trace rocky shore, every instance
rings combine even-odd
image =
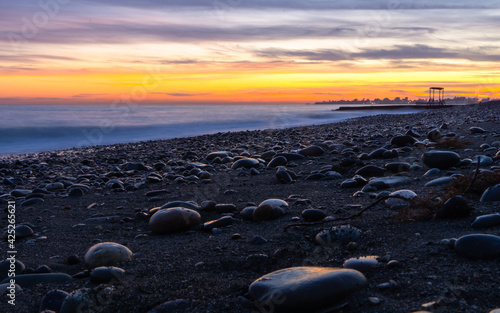
[[[105,146],[0,158],[0,200],[3,240],[0,244],[0,312],[132,312],[145,313],[178,312],[488,312],[500,312],[500,106],[492,104],[446,108],[405,115],[382,115],[352,119],[338,123],[286,129],[224,133],[196,137]],[[16,249],[16,286],[10,286],[9,269],[15,267],[9,258],[10,244]],[[9,242],[9,209],[15,206],[16,240]],[[15,292],[15,307],[8,303]]]

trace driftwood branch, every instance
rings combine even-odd
[[[314,222],[310,222],[294,223],[283,226],[285,232],[288,228],[295,227],[303,227],[312,226],[325,224],[330,222],[345,221],[353,219],[359,217],[366,211],[372,208],[381,202],[389,198],[396,198],[411,202],[413,200],[407,198],[395,195],[397,196],[390,196],[382,197],[378,199],[374,202],[355,213],[351,215],[346,217],[326,218],[320,221]]]
[[[467,188],[466,189],[463,193],[463,195],[467,194],[470,190],[475,182],[480,171],[480,166],[481,156],[478,156],[478,159],[476,169],[473,176],[471,181]]]

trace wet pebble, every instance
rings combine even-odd
[[[500,225],[500,216],[499,212],[494,214],[484,215],[476,217],[476,219],[472,222],[471,227],[474,228],[485,228]]]
[[[315,145],[311,145],[298,151],[299,154],[306,156],[319,156],[324,154],[325,152],[325,150],[324,149],[320,147]]]
[[[318,209],[307,209],[303,211],[302,212],[302,217],[304,220],[313,222],[314,221],[319,221],[324,219],[327,215],[327,213],[322,210]]]
[[[90,273],[90,281],[92,282],[102,284],[100,283],[120,282],[122,281],[125,275],[125,271],[123,269],[116,267],[111,266],[107,267],[98,267],[93,269]]]
[[[412,146],[414,145],[417,140],[413,137],[410,135],[415,135],[415,133],[408,133],[408,134],[400,136],[396,136],[391,139],[391,144],[397,147]]]
[[[203,230],[208,231],[210,231],[214,229],[215,228],[220,228],[228,226],[232,224],[233,222],[233,218],[230,216],[225,216],[216,220],[210,221],[203,224]]]
[[[449,176],[444,176],[446,177],[441,177],[433,180],[425,184],[425,187],[433,187],[447,185],[454,181],[455,180],[453,177]]]
[[[412,199],[416,197],[417,197],[417,195],[414,191],[406,189],[395,191],[387,195],[390,197],[401,197],[405,199],[397,198],[389,198],[385,200],[385,203],[389,208],[393,208],[395,206],[408,205],[408,201],[403,200],[406,199]]]
[[[498,184],[485,190],[481,197],[480,201],[483,202],[491,202],[500,201],[500,184]]]
[[[357,170],[355,174],[364,177],[375,177],[384,176],[384,175],[386,172],[387,171],[383,168],[373,165],[367,165]]]
[[[38,284],[62,283],[67,282],[72,280],[72,277],[64,273],[47,273],[43,274],[27,274],[16,276],[16,283],[23,288],[28,288]],[[0,282],[0,284],[9,282],[10,278],[7,278]]]
[[[19,225],[17,225],[15,229],[15,235],[17,239],[20,239],[32,236],[34,234],[33,230],[29,226],[21,224]]]
[[[57,290],[52,290],[45,294],[43,298],[42,299],[39,310],[41,312],[45,310],[50,310],[55,312],[59,312],[61,308],[64,301],[68,295],[68,293],[62,290],[55,289]]]

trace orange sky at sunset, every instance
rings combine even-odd
[[[445,87],[447,97],[459,96],[500,98],[500,44],[496,24],[500,16],[500,5],[495,1],[458,2],[444,1],[437,5],[430,1],[411,2],[399,1],[314,1],[308,4],[296,1],[222,1],[225,5],[209,1],[148,1],[137,3],[130,1],[77,1],[47,0],[36,4],[2,3],[0,13],[0,104],[73,104],[94,103],[107,104],[116,101],[132,101],[136,103],[301,103],[338,99],[390,97],[426,98],[428,87],[436,85]]]

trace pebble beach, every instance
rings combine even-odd
[[[0,244],[0,312],[30,312],[118,312],[156,313],[165,312],[367,312],[500,312],[500,104],[492,103],[428,110],[412,114],[387,114],[355,118],[337,123],[290,128],[221,133],[192,137],[56,151],[0,158],[0,200],[3,240]],[[15,206],[15,286],[11,286],[8,227],[9,206]],[[8,303],[13,292],[16,306]]]

